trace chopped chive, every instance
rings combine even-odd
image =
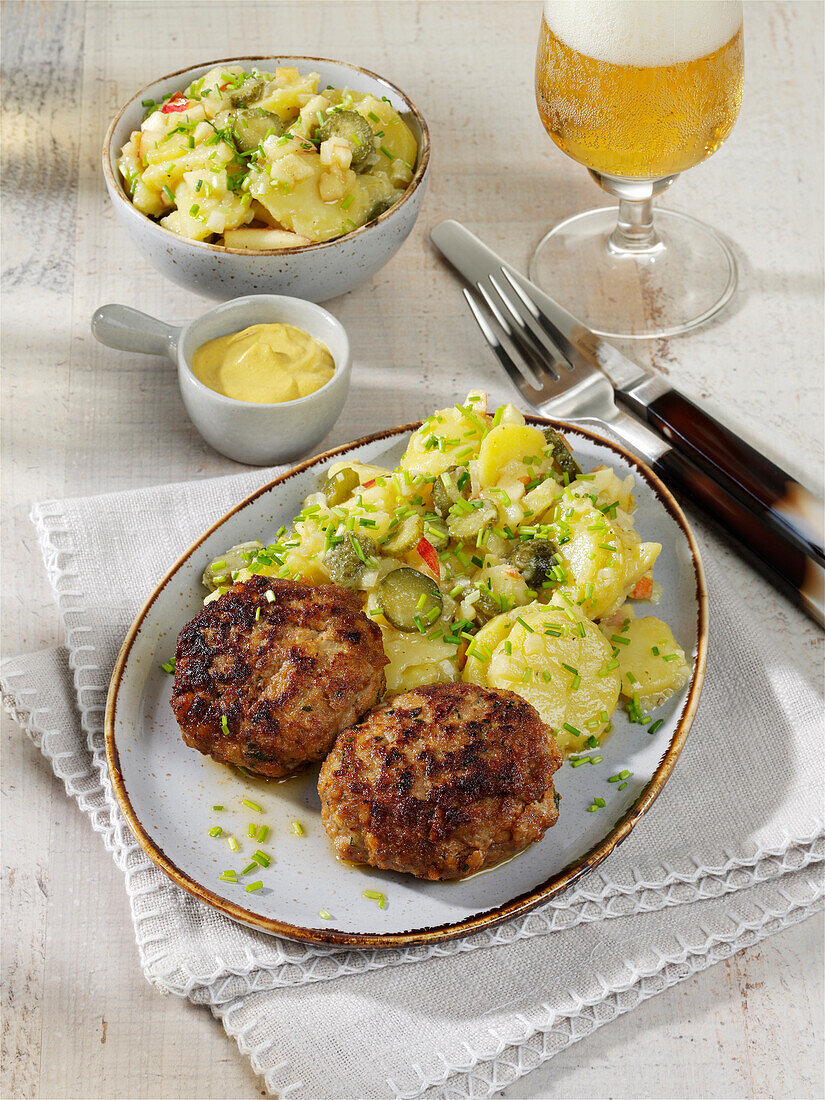
[[[583,736],[580,730],[568,723],[564,723],[563,728],[568,732],[576,736]]]
[[[393,154],[383,145],[381,145],[380,150],[387,158],[391,160],[395,159]]]
[[[248,798],[243,798],[242,803],[243,805],[258,812],[263,812],[263,807]]]
[[[240,845],[234,836],[227,837],[227,842],[229,847],[232,851],[236,852],[240,850]]]
[[[595,812],[599,809],[598,808],[595,804],[592,805],[588,807],[588,812]]]
[[[571,767],[576,768],[588,762],[588,757],[584,756],[571,761]]]
[[[242,877],[258,869],[258,865],[256,861],[251,861],[240,873]]]
[[[254,822],[250,822],[248,826],[248,837],[251,839],[257,839],[257,827]]]
[[[378,891],[372,890],[364,890],[362,896],[368,899],[377,901],[380,909],[386,908],[386,899],[384,894]]]
[[[631,774],[629,770],[626,769],[619,773],[619,778],[623,780],[628,778]]]
[[[171,657],[166,661],[161,664],[161,668],[166,672],[172,674],[175,670],[175,657]]]
[[[224,735],[228,736],[230,732],[228,726],[228,721],[226,715],[222,715],[221,720],[221,728]]]
[[[244,888],[245,892],[253,892],[258,890],[262,888],[263,884],[261,880],[245,885]]]
[[[212,806],[213,811],[222,811],[226,808],[222,805],[220,804],[216,804]]]
[[[304,835],[304,831],[303,827],[300,822],[294,820],[291,824],[292,829],[295,834],[299,836]]]
[[[596,797],[593,801],[596,806],[603,808],[607,805],[604,799],[600,797]]]
[[[238,876],[236,871],[232,869],[227,869],[222,872],[219,877],[219,880],[237,883],[238,881]]]
[[[256,609],[255,618],[255,622],[259,621],[261,609],[259,605]]]
[[[319,917],[324,920],[328,920],[332,919],[330,913],[325,909],[320,909],[319,912]]]
[[[217,837],[221,836],[223,830],[221,826],[215,826],[209,829],[209,837]]]
[[[597,764],[603,762],[603,755],[597,755],[590,758],[591,764]]]
[[[270,866],[271,861],[271,857],[259,850],[256,850],[252,856],[253,861],[266,868]]]
[[[648,731],[651,735],[656,733],[663,723],[663,719],[659,719],[652,723]]]
[[[341,207],[346,210],[351,206],[354,200],[354,196],[351,192],[343,199],[341,203]]]
[[[275,596],[274,592],[270,589],[268,589],[265,594],[265,599],[266,597],[267,602],[271,603],[275,601]]]
[[[257,842],[261,843],[265,842],[269,834],[270,830],[269,826],[264,824],[259,827],[256,838]]]
[[[626,788],[627,786],[627,782],[624,782],[619,785],[618,790],[622,790]]]
[[[630,640],[619,635],[614,635],[610,637],[610,642],[614,644],[626,645],[630,645]]]
[[[535,633],[535,631],[520,615],[515,620],[521,625],[530,633]]]

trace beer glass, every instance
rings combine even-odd
[[[660,208],[654,218],[652,198],[669,188],[678,174],[707,158],[720,147],[732,129],[740,107],[743,87],[742,3],[737,0],[545,0],[536,64],[536,99],[541,120],[549,136],[567,155],[587,168],[597,183],[618,200],[618,205],[575,215],[551,230],[539,244],[530,262],[530,278],[601,335],[641,338],[677,334],[709,319],[730,300],[736,285],[736,265],[730,249],[714,230],[689,216]]]

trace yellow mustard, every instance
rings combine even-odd
[[[193,374],[206,386],[226,396],[247,402],[276,403],[294,400],[311,394],[331,379],[334,373],[334,360],[326,347],[302,329],[282,322],[252,325],[239,332],[208,341],[194,351],[192,363]]]

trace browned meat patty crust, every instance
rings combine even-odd
[[[433,880],[461,878],[511,856],[542,837],[559,816],[552,778],[563,759],[550,731],[530,704],[511,691],[489,690],[467,683],[447,683],[420,687],[392,699],[368,713],[356,726],[343,732],[322,767],[319,780],[323,822],[340,858]]]
[[[380,628],[364,614],[357,595],[333,584],[315,586],[295,581],[258,576],[235,584],[182,629],[178,637],[172,706],[187,744],[216,760],[271,777],[281,777],[325,756],[340,733],[380,700],[385,687],[384,667],[387,663]]]

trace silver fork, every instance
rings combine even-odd
[[[464,287],[463,292],[474,317],[491,348],[517,389],[532,406],[558,419],[605,429],[653,466],[673,448],[652,431],[619,408],[615,401],[613,385],[600,369],[585,358],[560,330],[541,313],[506,267],[501,265],[499,279],[492,273],[476,284],[478,295]],[[484,314],[479,295],[504,336],[516,353],[516,358],[509,352]],[[505,279],[512,291],[508,296],[502,284]]]
[[[613,383],[599,366],[603,364],[613,378],[634,367],[617,350],[597,338],[543,295],[533,284],[481,244],[462,251],[458,260],[438,241],[438,226],[432,238],[471,285],[462,291],[487,343],[524,399],[543,414],[612,435],[631,452],[642,457],[670,487],[699,505],[737,541],[739,551],[792,601],[825,627],[825,569],[776,526],[775,517],[741,496],[641,422],[618,407]],[[634,399],[644,407],[671,391],[653,375],[633,382]],[[566,333],[548,314],[548,307],[571,322]]]

